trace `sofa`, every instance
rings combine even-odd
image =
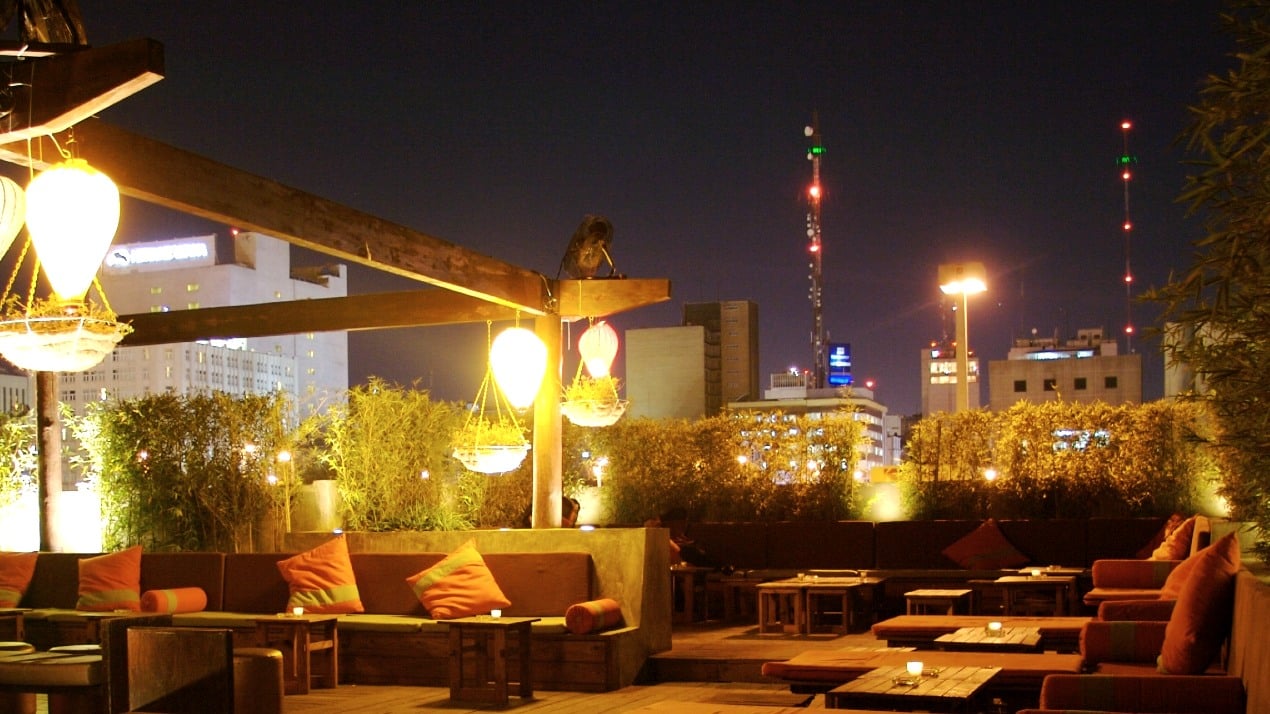
[[[1001,606],[1000,596],[988,583],[1003,575],[1017,574],[1017,567],[964,567],[943,552],[982,527],[984,520],[963,519],[878,522],[866,521],[752,523],[697,522],[690,525],[686,534],[717,562],[735,571],[729,579],[769,580],[817,570],[855,570],[886,579],[877,607],[879,618],[893,617],[904,611],[904,592],[923,588],[975,588],[980,611],[993,612]],[[1133,559],[1162,529],[1167,519],[1161,518],[1022,519],[994,521],[1003,536],[1023,555],[1020,564],[1043,566],[1055,565],[1085,569],[1100,559]],[[1083,594],[1092,587],[1087,574],[1077,578],[1078,591]]]
[[[502,609],[506,615],[539,617],[532,630],[533,677],[536,688],[581,691],[606,691],[633,684],[647,656],[669,648],[669,590],[664,530],[616,529],[591,532],[558,530],[348,534],[349,557],[365,612],[339,616],[339,678],[349,684],[446,685],[449,659],[448,626],[430,618],[405,579],[438,562],[468,539],[472,539],[510,605]],[[292,534],[287,553],[144,553],[141,557],[141,590],[200,587],[206,594],[206,606],[196,611],[172,614],[172,625],[231,628],[235,646],[253,645],[256,617],[284,612],[290,591],[277,566],[278,561],[331,540],[330,533]],[[21,606],[31,608],[25,618],[27,640],[39,647],[95,641],[95,625],[109,614],[76,611],[78,562],[89,554],[41,553]],[[575,634],[566,627],[565,613],[570,605],[602,598],[613,599],[621,606],[621,621],[603,631]]]

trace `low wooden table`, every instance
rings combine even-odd
[[[935,643],[940,649],[953,651],[1037,652],[1041,650],[1041,636],[1039,628],[1031,627],[1004,627],[994,633],[983,627],[962,627],[953,632],[935,637]]]
[[[482,615],[442,621],[449,626],[449,677],[450,699],[454,701],[488,703],[506,707],[509,699],[509,679],[513,678],[517,685],[517,695],[523,699],[533,698],[531,662],[531,624],[541,618],[523,617],[494,617]],[[509,668],[509,661],[514,661],[516,666]]]
[[[672,607],[672,622],[684,624],[707,620],[706,580],[712,568],[681,564],[677,564],[670,567]]]
[[[256,618],[255,646],[278,649],[283,653],[284,691],[288,694],[308,694],[311,688],[335,688],[338,684],[338,636],[337,629],[338,615],[300,615],[281,614]]]
[[[757,584],[756,588],[758,604],[758,629],[760,634],[780,633],[785,634],[807,634],[807,618],[805,608],[806,602],[804,584],[794,578]]]
[[[896,683],[898,678],[907,676],[904,665],[878,668],[826,693],[826,706],[830,709],[842,709],[874,707],[912,711],[917,710],[939,712],[976,711],[974,704],[979,689],[1001,671],[999,667],[961,666],[944,667],[934,676],[921,676],[914,685]]]
[[[844,634],[860,629],[858,621],[862,615],[868,618],[867,626],[872,625],[876,610],[877,589],[885,579],[862,577],[819,576],[806,579],[801,583],[805,592],[806,634],[822,629]],[[822,615],[836,612],[839,619],[830,625],[821,625]],[[825,608],[825,601],[829,601],[831,607]]]
[[[906,614],[912,615],[919,614],[941,614],[954,615],[959,605],[963,605],[968,611],[971,589],[919,589],[905,592],[906,606]]]
[[[1076,583],[1076,576],[1043,574],[1038,576],[1025,575],[1000,577],[994,581],[994,585],[1002,589],[1005,615],[1067,616],[1070,603],[1075,603]],[[1037,607],[1038,596],[1042,604]]]
[[[2,608],[0,612],[0,640],[11,641],[25,641],[25,633],[23,613],[27,610],[22,608]]]

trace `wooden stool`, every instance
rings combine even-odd
[[[760,634],[776,633],[797,634],[808,634],[807,625],[805,591],[801,584],[773,583],[764,583],[756,586],[758,602],[758,629]]]
[[[959,603],[966,611],[972,590],[968,589],[921,589],[906,592],[907,614],[911,615],[922,614],[956,614]]]
[[[279,649],[256,647],[233,648],[234,701],[236,714],[281,714],[284,708],[283,655]]]
[[[36,694],[27,692],[0,692],[0,711],[18,714],[36,714],[37,708]],[[27,654],[35,651],[34,646],[26,642],[14,641],[0,641],[0,655],[11,654]]]

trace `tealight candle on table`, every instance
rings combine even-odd
[[[491,617],[496,619],[501,617],[501,609],[494,609],[489,612]]]
[[[292,608],[292,615],[298,617],[304,615],[304,608],[301,606],[296,606]]]
[[[1030,571],[1032,577],[1040,577],[1042,573],[1043,572],[1039,569],[1033,569]]]
[[[924,671],[924,663],[921,661],[908,661],[906,664],[906,671],[909,676],[914,677],[920,677]]]
[[[997,636],[1001,634],[1002,630],[1002,623],[998,621],[992,621],[987,623],[986,628],[988,634],[992,636]]]

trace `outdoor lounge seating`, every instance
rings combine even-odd
[[[532,630],[534,679],[536,688],[603,692],[633,683],[648,654],[669,648],[669,588],[663,577],[645,577],[646,566],[660,575],[668,566],[660,532],[643,529],[613,529],[591,533],[576,531],[501,531],[349,535],[352,565],[366,613],[339,616],[339,669],[342,682],[362,684],[407,684],[445,686],[449,660],[448,625],[430,618],[405,579],[440,561],[464,541],[474,537],[494,578],[512,604],[502,609],[507,615],[541,617]],[[289,589],[276,564],[292,553],[146,553],[141,556],[141,589],[200,587],[206,594],[206,609],[167,616],[175,626],[231,629],[235,648],[255,645],[256,619],[284,611]],[[100,625],[113,614],[77,611],[77,562],[87,554],[40,553],[32,581],[21,604],[33,609],[27,613],[27,639],[40,648],[95,641]],[[565,614],[570,605],[603,598],[620,604],[622,619],[606,630],[576,634],[567,629]],[[328,533],[296,537],[295,551],[304,551],[332,538]]]

